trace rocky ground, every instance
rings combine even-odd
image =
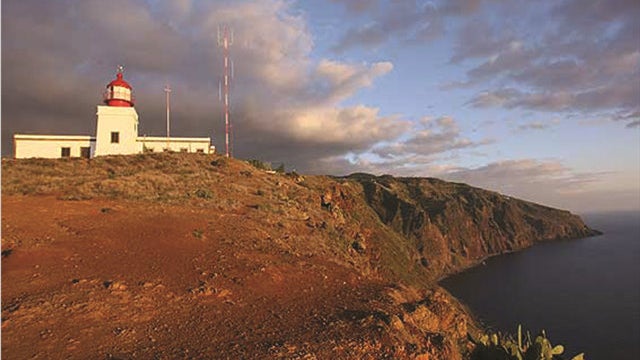
[[[572,214],[512,199],[491,192],[432,179],[401,179],[355,175],[344,179],[267,173],[244,162],[196,154],[152,154],[83,160],[2,160],[2,357],[8,359],[39,358],[115,359],[142,358],[175,359],[223,358],[375,359],[384,358],[465,359],[472,347],[466,336],[481,332],[463,307],[434,281],[469,266],[487,256],[526,247],[535,241],[586,236],[594,233]]]

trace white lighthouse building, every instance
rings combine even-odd
[[[216,148],[211,145],[211,138],[143,137],[138,136],[138,115],[134,106],[133,88],[123,78],[122,68],[119,68],[116,79],[108,83],[104,96],[104,105],[97,105],[97,121],[95,137],[89,136],[65,135],[40,135],[14,134],[14,153],[16,158],[33,158],[90,157],[98,156],[124,154],[135,154],[145,152],[164,151],[214,153]]]

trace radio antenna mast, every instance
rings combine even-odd
[[[171,150],[170,149],[170,94],[171,90],[169,84],[166,84],[164,90],[166,94],[166,118],[167,146],[167,151]]]
[[[233,43],[233,31],[229,29],[225,24],[222,28],[218,27],[218,46],[223,47],[224,65],[224,76],[222,85],[219,85],[219,93],[221,87],[222,93],[222,99],[224,106],[225,134],[225,143],[226,157],[232,157],[232,145],[230,141],[230,136],[231,130],[229,97],[230,89],[230,82],[232,67],[229,57],[229,48]]]

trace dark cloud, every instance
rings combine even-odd
[[[403,42],[414,43],[420,43],[432,40],[442,35],[444,29],[442,20],[437,10],[432,4],[416,1],[395,0],[377,7],[372,13],[371,19],[366,25],[352,28],[347,31],[339,42],[332,49],[337,52],[342,52],[350,48],[359,47],[369,48],[378,46],[392,39]]]
[[[452,16],[469,16],[481,11],[485,5],[499,4],[504,6],[506,5],[508,10],[517,9],[521,1],[515,0],[441,0],[438,7],[442,13]]]
[[[476,64],[467,72],[468,79],[444,85],[445,90],[490,83],[498,86],[477,94],[468,102],[475,107],[490,107],[520,108],[544,111],[590,112],[595,110],[612,112],[634,112],[640,103],[640,86],[637,80],[640,76],[640,7],[636,1],[619,0],[611,1],[585,1],[570,0],[553,4],[523,3],[521,9],[505,18],[498,17],[490,23],[485,17],[468,19],[460,30],[451,61],[455,63],[471,60]],[[471,9],[477,10],[480,2],[472,2]],[[495,3],[498,8],[510,5]]]
[[[419,44],[431,41],[442,36],[445,32],[444,18],[448,16],[469,16],[479,11],[484,4],[501,3],[510,3],[503,0],[444,0],[435,2],[419,0],[393,0],[389,1],[363,0],[332,0],[332,2],[341,3],[353,14],[359,15],[367,20],[364,25],[355,26],[347,30],[338,43],[332,49],[339,53],[355,47],[373,48],[380,46],[392,40],[396,42],[400,41],[411,44]],[[473,42],[469,42],[468,46],[473,46]]]
[[[534,122],[530,122],[523,124],[521,124],[517,126],[517,130],[521,131],[536,130],[543,130],[551,127],[551,123],[549,123],[538,121],[532,121]]]
[[[137,2],[132,0],[102,1],[94,0],[57,2],[28,0],[3,2],[2,23],[2,123],[3,153],[10,154],[11,136],[15,133],[92,134],[95,126],[95,107],[105,86],[113,78],[117,64],[125,64],[125,77],[134,87],[141,135],[162,135],[164,131],[164,84],[172,85],[172,136],[213,136],[214,143],[219,146],[223,143],[222,109],[218,96],[218,85],[222,72],[222,51],[217,45],[218,25],[227,24],[234,30],[234,43],[231,50],[235,73],[231,102],[236,156],[247,158],[258,157],[268,161],[283,161],[300,169],[310,169],[315,159],[340,155],[350,151],[363,151],[379,142],[392,140],[410,128],[408,123],[400,118],[379,116],[377,109],[362,105],[345,107],[338,104],[393,69],[392,63],[347,63],[328,60],[311,61],[313,42],[303,16],[291,11],[289,3],[278,1],[250,1],[221,3],[182,1]]]
[[[332,2],[341,4],[348,10],[353,13],[363,13],[374,9],[378,6],[378,2],[375,0],[331,0]]]
[[[640,127],[640,106],[638,106],[635,111],[627,112],[619,112],[613,115],[612,118],[617,121],[623,121],[627,122],[626,127],[629,128]]]
[[[478,93],[467,103],[475,107],[493,107],[516,108],[550,112],[567,111],[576,110],[583,113],[606,110],[611,112],[611,120],[632,120],[636,118],[640,107],[640,83],[633,78],[629,78],[613,83],[607,83],[595,88],[582,91],[578,89],[564,90],[523,91],[513,88],[502,88],[495,90],[489,90]]]
[[[479,10],[481,5],[484,2],[481,0],[448,0],[443,3],[441,8],[443,12],[456,15],[468,15],[474,13]]]
[[[552,14],[562,20],[566,27],[577,33],[586,29],[594,29],[598,30],[600,26],[604,25],[608,26],[614,21],[638,20],[640,16],[640,7],[636,0],[595,0],[587,2],[580,0],[569,0],[558,3],[554,8]]]
[[[574,59],[565,59],[561,60],[554,60],[548,61],[535,65],[527,62],[523,64],[522,70],[515,72],[512,76],[516,81],[527,84],[533,87],[544,89],[571,89],[586,83],[596,80],[597,72],[593,67],[590,67],[583,63],[581,64]],[[512,65],[511,69],[515,68]]]
[[[485,19],[472,18],[464,22],[461,28],[458,32],[457,39],[453,46],[453,54],[451,58],[451,63],[458,63],[465,60],[489,57],[493,56],[498,53],[508,44],[515,42],[517,39],[515,34],[510,29],[492,27]]]

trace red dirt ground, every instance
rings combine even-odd
[[[434,354],[454,354],[453,345],[436,336],[420,338],[426,344],[416,346],[398,342],[409,335],[392,335],[390,328],[402,332],[409,319],[399,305],[407,301],[417,301],[419,297],[403,296],[394,286],[369,278],[324,256],[302,255],[286,248],[286,238],[276,244],[271,237],[281,235],[260,222],[259,215],[247,211],[226,213],[210,208],[195,208],[157,203],[104,200],[64,201],[52,196],[25,196],[9,195],[2,198],[2,357],[6,359],[49,358],[105,359],[126,358],[170,359],[205,358],[306,358],[311,359],[416,357],[418,348],[433,348]]]

